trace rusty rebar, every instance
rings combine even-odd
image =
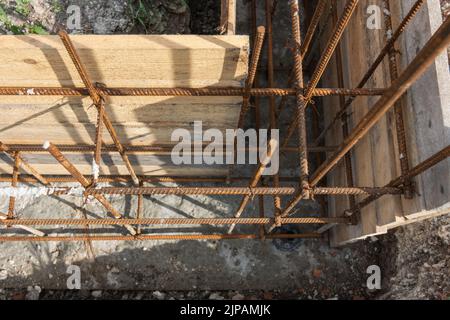
[[[159,154],[171,154],[174,146],[164,145],[156,145],[152,146],[146,145],[123,145],[124,151],[128,154],[150,153]],[[79,144],[75,145],[60,145],[56,145],[61,152],[78,153],[86,153],[95,152],[96,146],[94,145]],[[32,144],[10,144],[7,149],[11,152],[34,153],[43,153],[42,145]],[[336,151],[338,146],[308,146],[309,152],[323,153]],[[102,152],[118,152],[115,145],[106,145],[102,144]],[[283,152],[298,152],[298,147],[286,147],[281,150]],[[254,148],[245,147],[237,149],[237,152],[243,152],[254,151]]]
[[[60,225],[69,226],[100,225],[104,226],[111,225],[141,225],[145,226],[164,225],[216,225],[214,226],[239,224],[242,225],[266,225],[276,220],[272,218],[197,218],[193,219],[189,218],[152,218],[130,219],[51,219],[43,218],[40,219],[0,220],[0,225],[11,226],[19,223],[26,226],[56,226]],[[326,224],[330,223],[345,224],[350,224],[350,218],[331,218],[309,217],[302,218],[281,218],[282,224]]]
[[[248,76],[246,80],[245,85],[242,105],[238,123],[238,128],[242,128],[243,124],[244,124],[245,116],[248,110],[249,106],[250,94],[250,90],[253,86],[254,81],[256,76],[257,69],[259,62],[265,35],[265,27],[259,26],[257,29],[256,37],[255,38],[253,52],[250,64]]]
[[[273,53],[273,27],[272,22],[273,4],[272,0],[265,0],[265,9],[267,32],[267,78],[269,87],[274,87],[274,76]],[[269,104],[270,108],[269,117],[270,121],[269,121],[271,130],[278,130],[278,123],[276,105],[275,97],[271,96],[269,99]],[[278,216],[281,214],[281,198],[275,195],[274,200],[275,215]],[[273,184],[274,187],[279,187],[280,185],[279,174],[277,173],[272,176]]]
[[[300,185],[305,199],[309,199],[309,167],[308,160],[307,139],[306,116],[306,110],[305,97],[298,91],[296,96],[297,106],[297,112],[296,116],[298,129],[298,148],[299,156],[300,178]],[[303,87],[303,64],[301,51],[301,36],[298,0],[290,0],[290,8],[291,16],[292,32],[294,43],[294,70],[296,82],[295,87],[298,89]]]
[[[309,26],[305,35],[305,38],[302,44],[301,49],[301,54],[304,59],[306,55],[307,54],[309,49],[312,42],[313,37],[318,26],[320,21],[321,16],[322,16],[326,6],[327,0],[320,0],[317,4],[313,15]]]
[[[92,183],[79,172],[64,156],[59,150],[56,146],[49,142],[45,142],[43,148],[49,152],[74,178],[87,190],[91,187]],[[112,214],[114,218],[119,219],[123,217],[106,199],[103,195],[99,194],[95,194],[94,198],[99,202]],[[136,232],[132,226],[126,225],[126,229],[134,236]]]
[[[148,183],[221,183],[244,182],[248,183],[252,177],[245,176],[237,177],[225,177],[221,176],[215,177],[190,177],[168,176],[139,176],[140,181]],[[127,183],[132,182],[129,175],[109,175],[107,176],[100,176],[98,182],[105,183]],[[45,176],[49,183],[67,183],[78,182],[76,179],[69,175],[47,175]],[[18,180],[21,183],[35,183],[39,181],[32,176],[21,174]],[[299,178],[297,177],[280,177],[280,181],[287,182],[298,182]],[[12,175],[0,175],[0,182],[12,182]]]
[[[335,27],[322,55],[304,93],[304,103],[306,109],[312,97],[312,92],[317,86],[333,54],[337,45],[339,42],[355,10],[359,0],[348,0],[346,4],[343,12],[338,22]],[[290,124],[284,142],[281,146],[286,146],[296,127],[299,120],[297,116]]]
[[[313,175],[310,184],[314,188],[320,181],[347,153],[378,121],[429,67],[440,53],[446,49],[450,42],[450,18],[447,18],[438,30],[434,34],[424,47],[406,69],[387,91],[371,109],[342,144],[340,150],[337,151],[320,166]],[[302,198],[302,194],[300,190],[294,197],[282,213],[283,217],[288,216]]]
[[[115,97],[116,96],[195,96],[199,97],[204,96],[232,96],[243,97],[246,93],[246,88],[224,87],[188,88],[114,88],[100,87],[96,89],[105,96]],[[50,87],[0,87],[0,95],[31,96],[53,96],[80,97],[89,96],[88,90],[84,88],[70,88],[64,87],[60,88]],[[312,95],[317,97],[343,95],[346,96],[377,96],[382,95],[386,90],[382,88],[361,88],[357,89],[337,88],[317,88],[313,90]],[[258,97],[271,96],[277,96],[284,97],[296,95],[297,90],[289,88],[251,88],[246,94]],[[302,88],[303,92],[306,89]]]
[[[319,24],[320,20],[325,8],[326,0],[320,0],[316,7],[316,8],[310,23],[305,37],[305,41],[301,45],[301,54],[303,61],[305,58],[307,53],[314,35]],[[287,101],[288,96],[283,96],[277,108],[278,112],[281,112],[285,105]],[[292,70],[289,75],[287,86],[292,88],[295,73],[293,72],[296,70]]]
[[[406,29],[408,25],[417,14],[422,6],[427,0],[417,0],[403,20],[382,49],[372,65],[370,67],[361,80],[356,88],[363,88],[374,73],[385,57],[393,47],[398,39]],[[324,138],[326,134],[335,124],[341,117],[345,115],[348,109],[356,98],[356,96],[350,96],[346,102],[345,107],[343,110],[336,114],[332,121],[329,123],[315,141],[314,145],[318,145],[323,138]]]
[[[311,181],[311,185],[315,186],[342,158],[378,121],[414,83],[428,68],[442,51],[446,49],[450,42],[450,18],[447,18],[438,30],[434,34],[400,76],[396,79],[388,90],[377,102],[368,113],[359,123],[348,137],[342,144],[340,149],[331,156],[325,163],[321,165],[313,175]]]
[[[340,43],[336,48],[336,55],[335,55],[337,74],[337,79],[338,85],[344,85],[344,80],[343,59],[342,52]],[[353,172],[352,163],[351,153],[349,152],[345,157],[345,172],[346,176],[347,186],[352,187],[354,186]],[[348,137],[349,133],[349,129],[348,120],[346,116],[342,116],[342,131],[344,139]],[[338,15],[337,0],[333,0],[333,23],[336,23],[338,19]],[[356,202],[355,196],[349,195],[348,199],[350,207],[355,206]],[[345,107],[345,98],[340,95],[339,102],[340,110],[343,110]]]
[[[260,97],[256,96],[254,98],[255,122],[255,127],[257,134],[258,146],[261,139],[260,133],[261,123]],[[257,7],[256,0],[251,0],[251,27],[254,40],[257,33]],[[258,200],[259,218],[265,218],[264,197],[263,195],[258,196]],[[258,231],[260,239],[264,239],[265,233],[265,229],[264,225],[258,225]],[[254,84],[255,88],[258,87],[258,74],[256,74]],[[272,13],[272,18],[274,13],[275,8],[273,8]],[[264,183],[262,181],[261,185],[264,187]]]
[[[252,192],[249,194],[244,196],[242,200],[238,209],[234,215],[235,218],[239,218],[242,214],[252,197],[253,192],[251,191],[256,189],[261,177],[265,170],[267,165],[271,160],[275,152],[277,152],[278,144],[276,140],[273,139],[268,142],[268,149],[267,153],[264,158],[259,165],[250,183],[248,189]],[[235,225],[233,224],[229,227],[228,233],[230,234],[233,232]],[[273,189],[280,190],[280,187],[272,188]],[[218,189],[223,189],[222,187]],[[278,194],[273,194],[276,195]]]
[[[13,187],[17,187],[19,174],[20,174],[20,160],[21,160],[19,152],[14,152],[14,162],[12,178],[11,186]],[[8,215],[7,216],[8,219],[14,219],[15,212],[15,206],[16,198],[12,195],[9,199]]]
[[[95,144],[94,161],[92,170],[93,176],[93,184],[96,185],[100,174],[101,157],[102,151],[102,139],[103,119],[105,110],[104,109],[104,103],[102,100],[99,105],[96,129]]]
[[[21,225],[22,224],[12,223],[14,224],[9,224],[7,225],[13,228],[18,228],[24,230],[37,236],[44,237],[47,235],[43,232],[29,226]],[[0,223],[4,220],[8,220],[8,215],[0,212]],[[10,220],[13,221],[18,221],[16,220]]]
[[[6,194],[10,195],[20,191],[27,191],[45,195],[62,195],[69,194],[74,196],[101,195],[203,195],[216,195],[245,196],[267,195],[291,195],[296,193],[298,189],[294,187],[280,187],[276,188],[270,187],[103,187],[97,188],[63,187],[48,188],[22,187],[18,188],[6,187],[0,188],[0,194]],[[400,188],[394,187],[316,187],[311,189],[311,193],[315,195],[331,195],[335,196],[344,195],[360,195],[383,194],[400,194],[404,191]],[[261,166],[255,174],[252,181],[253,186],[262,172]],[[60,158],[61,161],[66,160]]]
[[[94,104],[100,114],[101,109],[101,105],[104,99],[99,92],[90,79],[73,44],[68,34],[64,31],[61,31],[58,33],[64,45],[82,80],[88,91],[90,96],[94,103]],[[139,181],[135,172],[126,154],[115,130],[105,111],[103,113],[103,122],[108,131],[122,158],[124,162],[126,167],[130,174],[135,185],[139,185]]]
[[[45,237],[33,236],[0,236],[0,242],[24,242],[28,241],[35,242],[48,242],[55,241],[60,242],[83,241],[89,240],[92,241],[139,241],[154,240],[152,241],[161,240],[227,240],[250,239],[258,239],[258,236],[254,234],[180,234],[153,234],[151,235],[123,236],[112,235],[106,236],[86,236],[82,235],[74,236],[49,236]],[[273,234],[265,236],[268,239],[305,239],[310,238],[315,239],[322,238],[322,234],[312,233],[305,233],[301,234]]]
[[[404,124],[403,113],[405,109],[404,104],[404,100],[400,98],[394,105],[394,112],[397,142],[398,146],[401,175],[406,175],[409,171],[409,158],[406,139],[405,125]],[[388,55],[389,67],[391,83],[398,78],[399,73],[395,46],[393,45],[390,49]],[[384,10],[383,9],[387,41],[389,41],[393,30],[390,4],[388,0],[383,0]],[[405,190],[405,198],[411,199],[413,196],[413,189],[411,181],[407,181],[404,186]]]
[[[141,219],[143,213],[144,203],[144,196],[141,194],[139,194],[137,200],[137,206],[136,219]],[[141,234],[141,225],[140,223],[137,227],[137,234]],[[140,181],[140,187],[143,187],[143,183],[144,182]]]

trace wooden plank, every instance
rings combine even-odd
[[[226,86],[241,87],[247,75],[248,51],[248,36],[150,36],[136,35],[112,36],[82,35],[71,38],[92,80],[113,87],[183,87]],[[201,121],[204,129],[215,128],[223,131],[237,127],[242,97],[169,97],[107,97],[105,110],[117,132],[121,143],[128,145],[172,145],[171,136],[174,129],[181,128],[189,130],[192,134],[194,122]],[[41,144],[47,140],[57,144],[94,144],[95,138],[97,113],[89,97],[33,96],[2,96],[0,100],[0,112],[8,116],[0,118],[0,140],[8,144]],[[23,87],[44,86],[56,87],[65,86],[83,87],[83,83],[58,36],[2,36],[0,43],[0,86],[18,86]],[[139,174],[160,175],[225,175],[227,168],[211,167],[204,169],[176,166],[167,161],[151,162],[153,158],[143,159],[134,159]],[[42,174],[67,174],[58,166],[51,166],[45,158],[35,156],[29,159]],[[102,174],[127,174],[120,160],[114,155],[113,163],[105,163],[101,168]],[[90,174],[92,155],[86,155],[83,161],[74,160],[84,174]],[[113,144],[111,137],[105,133],[103,139],[105,144]],[[5,163],[0,165],[3,171],[10,165]]]
[[[20,125],[20,127],[4,127],[0,133],[0,141],[4,141],[10,144],[41,144],[47,140],[57,144],[71,144],[75,140],[81,144],[93,144],[95,140],[95,124],[77,123],[75,124],[65,124],[58,128],[54,125],[49,125],[45,124],[39,125]],[[157,127],[153,124],[133,123],[135,124],[128,123],[124,124],[114,125],[116,131],[121,142],[126,145],[149,145],[172,144],[171,138],[174,127],[188,130],[193,138],[193,126],[186,126],[168,127],[165,125]],[[112,138],[105,133],[103,141],[107,144],[113,144]],[[214,127],[222,131],[230,127],[219,126]],[[204,130],[209,129],[205,125]]]
[[[71,38],[89,74],[94,82],[100,82],[112,87],[192,87],[217,86],[240,86],[246,76],[248,60],[248,36],[193,36],[189,35],[177,36],[119,35],[111,36],[89,35],[75,35]],[[0,45],[0,75],[1,73],[0,86],[83,86],[77,72],[63,46],[58,36],[3,36]]]
[[[228,165],[217,165],[207,166],[188,164],[180,166],[173,165],[170,154],[133,154],[128,155],[132,165],[138,175],[151,175],[192,176],[198,176],[206,174],[212,176],[227,176]],[[24,159],[37,170],[46,174],[61,175],[66,175],[67,171],[48,153],[33,153],[31,154],[23,154]],[[127,170],[119,154],[110,152],[104,152],[101,158],[100,173],[103,175],[128,175]],[[93,153],[78,153],[64,152],[65,157],[83,174],[89,176],[92,174],[92,165]],[[0,173],[11,173],[11,161],[2,156],[0,159]]]

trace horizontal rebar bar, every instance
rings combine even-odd
[[[123,145],[124,150],[127,154],[142,153],[171,154],[173,150],[173,146],[143,146]],[[34,153],[44,153],[42,145],[32,144],[9,144],[8,148],[11,152]],[[55,144],[61,152],[84,152],[89,153],[95,151],[95,146],[82,144],[78,145],[61,145]],[[321,153],[322,152],[332,152],[337,150],[337,146],[311,146],[308,151]],[[102,152],[118,152],[115,145],[102,145]],[[283,152],[298,152],[298,147],[286,147],[281,150]],[[235,151],[240,152],[257,151],[256,148],[240,148]],[[226,150],[222,153],[227,153]],[[192,150],[194,148],[190,146]],[[184,149],[185,151],[188,146]],[[194,151],[192,151],[193,155]]]
[[[234,96],[241,97],[245,95],[245,88],[223,87],[193,88],[110,88],[100,87],[96,89],[106,96]],[[77,97],[85,97],[89,96],[88,90],[84,88],[71,88],[41,87],[0,87],[0,95],[9,96],[54,96]],[[333,96],[337,95],[352,96],[377,96],[382,95],[386,90],[382,88],[365,88],[357,89],[335,88],[315,88],[312,93],[313,96]],[[296,89],[286,88],[251,88],[248,94],[251,96],[296,96]]]
[[[236,224],[247,225],[260,225],[269,224],[275,220],[271,218],[198,218],[194,219],[182,218],[143,218],[139,219],[56,219],[32,219],[6,220],[0,219],[0,225],[4,225],[9,226],[18,224],[23,225],[43,225],[47,226],[58,225],[72,226],[87,225],[173,225],[232,225]],[[343,218],[331,218],[309,217],[305,217],[301,218],[282,218],[282,224],[323,224],[334,223],[345,224],[350,223],[350,219],[345,217]]]
[[[48,236],[44,237],[26,236],[0,236],[0,242],[23,242],[27,241],[42,242],[59,241],[57,242],[78,241],[134,241],[157,240],[216,240],[259,239],[259,236],[254,234],[153,234],[151,235],[121,236],[108,235],[108,236],[81,235],[77,236]],[[322,238],[322,235],[317,233],[305,233],[301,234],[272,234],[265,237],[267,239],[296,239],[311,238],[313,239]]]
[[[226,187],[112,187],[92,188],[86,187],[84,183],[82,187],[54,187],[50,188],[42,187],[0,187],[0,195],[14,196],[41,195],[68,195],[81,196],[92,195],[96,196],[107,195],[209,195],[243,195],[247,196],[260,195],[293,195],[298,189],[294,187]],[[315,195],[360,195],[383,194],[401,194],[404,190],[394,187],[384,187],[380,188],[372,187],[354,187],[350,188],[344,187],[317,187],[311,189],[311,193]],[[120,214],[113,210],[115,214],[116,218],[120,218]]]
[[[10,223],[12,224],[6,224],[12,227],[21,229],[33,234],[37,236],[40,236],[43,237],[47,235],[43,232],[28,226],[20,224],[14,223]],[[3,221],[9,221],[6,219],[8,219],[8,215],[1,213],[0,214],[0,223]],[[11,219],[9,222],[13,222],[15,221]]]

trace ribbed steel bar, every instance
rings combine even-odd
[[[340,149],[331,156],[325,163],[320,166],[311,178],[311,185],[315,186],[342,158],[358,141],[364,137],[367,133],[383,116],[395,103],[415,82],[428,68],[434,61],[438,57],[441,52],[445,50],[450,43],[450,18],[447,18],[439,29],[435,33],[402,74],[396,79],[388,90],[377,102],[355,128],[349,136],[343,143]]]
[[[435,33],[406,69],[387,91],[371,109],[342,144],[340,149],[336,152],[319,167],[313,175],[310,183],[312,187],[316,186],[320,181],[347,153],[378,121],[429,67],[440,53],[445,50],[450,43],[450,18],[447,18],[439,29]],[[294,197],[282,213],[283,217],[288,216],[302,198],[301,190]]]
[[[403,114],[405,108],[404,103],[404,99],[399,99],[394,105],[394,112],[396,131],[396,135],[398,147],[401,173],[402,176],[406,175],[409,171],[409,157],[407,148],[406,135]],[[391,82],[398,78],[399,73],[395,46],[393,45],[390,49],[388,55],[389,67]],[[390,34],[393,30],[390,4],[388,0],[383,0],[384,11],[384,17],[387,41],[390,41]],[[405,191],[405,198],[411,199],[413,195],[412,181],[406,181],[404,185]]]
[[[137,200],[137,208],[136,217],[137,219],[141,219],[143,211],[144,205],[144,196],[141,194],[139,194]],[[141,225],[140,223],[137,227],[137,234],[141,234]],[[144,182],[140,181],[140,187],[143,187],[143,183]]]
[[[334,52],[336,47],[340,40],[355,10],[359,0],[348,0],[346,4],[343,12],[338,22],[335,27],[322,55],[307,87],[304,94],[304,100],[305,110],[308,105],[312,97],[312,92],[317,86]],[[286,146],[296,127],[299,120],[297,116],[290,124],[284,142],[281,146]]]
[[[31,236],[0,236],[0,242],[48,242],[55,241],[59,242],[82,241],[126,241],[167,240],[223,240],[252,239],[258,239],[258,235],[253,234],[179,234],[154,234],[150,235],[122,236],[108,235],[110,236],[92,236],[94,235],[86,236],[82,235],[76,236],[49,236],[45,237]],[[322,234],[312,233],[305,233],[301,234],[273,234],[265,236],[268,239],[305,239],[310,238],[315,239],[322,238]]]
[[[324,11],[327,0],[319,0],[312,18],[310,23],[305,37],[305,41],[301,45],[301,54],[303,60],[308,52],[308,51],[314,35],[319,24],[322,15]],[[278,112],[281,112],[284,107],[287,101],[288,96],[283,96],[277,108]],[[292,87],[294,79],[294,70],[292,70],[289,76],[287,86]],[[309,2],[305,2],[305,4],[307,3]]]
[[[78,180],[78,181],[86,190],[92,186],[91,182],[80,173],[63,155],[56,146],[49,142],[46,142],[43,147],[69,172],[72,176]],[[120,219],[124,216],[120,213],[108,202],[104,196],[100,194],[97,194],[93,197],[99,202],[112,214],[115,219]],[[136,233],[135,229],[131,226],[125,225],[126,229],[133,235],[137,234]]]
[[[253,86],[256,75],[257,69],[259,62],[265,35],[265,27],[259,26],[257,29],[256,38],[255,36],[253,52],[250,64],[248,77],[247,78],[245,84],[243,99],[240,115],[239,114],[238,128],[242,128],[243,124],[244,124],[245,116],[249,108],[250,94],[250,90]]]
[[[114,88],[98,87],[97,90],[104,95],[113,97],[116,96],[238,96],[243,97],[246,93],[246,88],[224,87],[190,88]],[[90,96],[88,90],[84,88],[70,88],[64,87],[60,88],[50,87],[0,87],[0,95],[29,96],[55,96],[78,97]],[[312,95],[317,97],[343,95],[346,96],[377,96],[381,95],[385,92],[385,88],[364,88],[358,89],[336,88],[317,88],[313,90]],[[266,96],[296,96],[296,89],[286,88],[251,88],[247,93],[248,95],[261,97]]]
[[[385,186],[387,187],[397,187],[403,185],[410,180],[415,177],[426,171],[449,157],[450,157],[450,146],[448,146],[435,154],[410,170],[406,175],[398,177]],[[377,195],[372,195],[363,200],[348,210],[349,214],[354,214],[358,212],[365,207],[374,201],[378,199],[383,195],[379,194]]]
[[[274,87],[274,76],[273,53],[273,27],[272,23],[273,1],[271,0],[265,0],[265,12],[266,16],[267,36],[267,79],[269,87]],[[270,127],[272,129],[278,129],[278,121],[277,114],[275,97],[272,95],[269,99],[270,113],[269,111]],[[281,198],[275,195],[274,200],[275,215],[278,216],[281,214]],[[277,173],[272,177],[273,185],[275,188],[280,186],[279,174]]]
[[[124,145],[123,148],[127,154],[140,153],[171,154],[173,150],[173,146],[142,146]],[[30,145],[20,144],[13,144],[8,145],[10,152],[35,153],[43,153],[42,145],[28,144]],[[56,145],[61,152],[67,152],[84,153],[95,152],[95,145],[85,145],[81,144],[79,145]],[[332,152],[337,150],[337,146],[308,146],[310,152],[315,152],[319,153],[326,152]],[[116,146],[112,145],[102,145],[102,152],[118,152]],[[283,152],[298,152],[298,148],[294,147],[286,147],[281,150]],[[244,152],[253,151],[255,148],[247,148],[237,149],[238,152]]]
[[[140,181],[148,183],[221,183],[244,182],[249,182],[252,177],[209,177],[201,178],[203,177],[180,177],[172,176],[174,177],[164,176],[139,176]],[[132,181],[129,175],[113,175],[109,176],[99,176],[99,182],[104,183],[128,183]],[[49,183],[67,183],[78,182],[76,179],[69,175],[46,175],[45,177]],[[39,181],[30,175],[19,175],[19,182],[24,183],[35,183]],[[280,177],[280,180],[286,182],[296,182],[300,179],[297,177]],[[0,182],[12,182],[12,175],[0,175]]]
[[[90,188],[85,189],[84,187],[54,187],[50,188],[20,187],[16,188],[8,187],[0,187],[0,194],[7,195],[23,194],[27,192],[34,194],[49,195],[62,195],[69,194],[74,196],[99,195],[201,195],[230,195],[237,196],[244,195],[249,200],[251,196],[258,195],[291,195],[296,193],[299,189],[292,187],[280,187],[276,188],[270,187],[176,187],[112,187]],[[383,187],[379,188],[375,187],[317,187],[310,190],[315,195],[332,195],[336,196],[343,195],[360,195],[383,194],[401,194],[404,190],[394,187]],[[253,178],[252,185],[254,185],[261,171],[260,169]],[[58,156],[62,163],[67,160],[62,159]],[[68,167],[67,170],[73,170]]]
[[[267,164],[269,163],[273,156],[275,152],[277,152],[278,145],[276,140],[271,140],[268,145],[268,149],[267,153],[264,158],[259,165],[252,179],[248,189],[252,192],[249,194],[244,196],[242,200],[238,209],[234,215],[235,218],[239,218],[242,214],[245,208],[250,201],[253,195],[252,190],[256,189],[259,182],[263,173],[266,168]],[[235,226],[233,223],[228,230],[229,235],[233,232]],[[272,189],[277,190],[281,190],[280,186]],[[216,188],[219,189],[224,189],[222,188]],[[277,193],[273,195],[278,195]]]
[[[305,97],[301,94],[299,89],[296,96],[297,110],[296,116],[298,131],[298,147],[299,157],[300,179],[300,185],[303,193],[303,197],[307,200],[310,196],[309,191],[309,167],[308,160],[307,139],[306,116],[306,108]],[[298,0],[290,0],[290,10],[291,16],[292,32],[294,43],[294,70],[296,82],[295,87],[298,89],[303,87],[303,60],[301,52],[301,36]]]
[[[336,61],[337,77],[337,81],[339,85],[344,85],[344,80],[343,59],[342,52],[340,43],[336,48],[336,53],[335,57]],[[352,163],[351,153],[349,152],[345,157],[345,171],[347,186],[352,187],[354,186],[353,172]],[[349,130],[348,119],[345,115],[342,118],[342,129],[343,139],[347,138],[349,134]],[[333,0],[333,23],[336,23],[338,19],[338,13],[337,0]],[[339,96],[339,102],[340,110],[343,110],[345,107],[345,97]],[[348,199],[350,207],[353,207],[356,203],[355,196],[349,195]]]
[[[95,148],[94,157],[93,170],[93,185],[97,184],[100,172],[101,157],[102,151],[102,144],[103,140],[102,139],[103,120],[105,110],[104,109],[104,103],[102,100],[99,104],[98,111],[97,123],[96,127]]]
[[[274,218],[198,218],[194,219],[182,218],[143,218],[139,219],[31,219],[9,220],[0,220],[0,225],[11,226],[17,224],[35,226],[57,226],[61,225],[68,226],[100,225],[104,226],[109,225],[142,225],[146,226],[157,225],[230,225],[234,224],[249,225],[265,225],[273,222]],[[326,224],[330,223],[347,224],[350,222],[350,218],[330,218],[308,217],[302,218],[281,218],[282,224]]]
[[[396,30],[392,35],[383,48],[374,62],[358,84],[357,88],[363,88],[381,63],[385,57],[393,47],[398,39],[406,29],[406,28],[419,11],[420,9],[427,0],[417,0],[400,24]],[[345,107],[342,111],[338,113],[317,138],[314,144],[318,145],[328,132],[342,116],[345,116],[346,112],[356,98],[356,96],[350,96],[346,102]]]
[[[13,178],[11,184],[12,187],[17,187],[19,174],[20,164],[20,156],[19,152],[15,152],[14,155],[14,162],[12,178]],[[7,216],[8,219],[13,219],[14,217],[15,206],[16,198],[12,195],[9,199],[8,215]]]
[[[46,178],[45,178],[40,174],[19,155],[21,167],[28,173],[32,175],[36,180],[45,185],[48,185],[49,183]],[[5,144],[0,141],[0,151],[6,153],[9,157],[14,158],[14,152],[20,152],[20,150],[15,150],[11,149],[8,145]]]
[[[319,24],[321,18],[325,9],[327,2],[327,0],[319,0],[317,4],[309,26],[305,35],[305,38],[302,44],[301,49],[301,54],[304,59],[306,55],[307,54],[309,49],[312,42],[313,37]]]
[[[100,93],[93,84],[89,77],[73,44],[68,34],[64,31],[59,31],[59,35],[80,76],[82,79],[84,84],[88,90],[89,94],[95,105],[99,113],[100,112],[103,101],[104,100]],[[103,113],[103,122],[119,152],[124,162],[126,167],[130,174],[135,185],[139,185],[139,181],[135,172],[126,154],[115,130],[105,111]]]
[[[258,145],[259,147],[259,142],[261,138],[260,134],[261,124],[261,112],[260,97],[254,97],[255,121],[255,130],[257,130]],[[251,27],[253,35],[253,39],[255,39],[257,32],[257,7],[256,0],[251,0]],[[259,217],[264,219],[265,215],[264,200],[264,195],[258,196],[258,201]],[[260,239],[264,239],[265,233],[265,229],[264,225],[259,225],[258,230]],[[258,77],[256,73],[255,80],[255,87],[258,87]],[[273,8],[272,13],[272,18],[275,11],[275,8]],[[261,185],[264,186],[263,182]]]

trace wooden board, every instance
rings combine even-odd
[[[449,160],[415,179],[419,194],[410,201],[398,196],[386,196],[363,209],[359,224],[355,226],[337,226],[331,230],[331,245],[340,245],[377,234],[385,233],[390,229],[413,221],[448,212],[450,200],[450,191]],[[450,119],[448,114],[450,109],[448,62],[442,56],[430,70],[408,93],[403,99],[406,103],[405,118],[407,133],[408,150],[410,155],[410,166],[414,166],[450,143],[449,123]],[[354,147],[352,157],[354,179],[357,186],[384,186],[400,174],[395,122],[391,111]],[[361,0],[342,41],[346,87],[355,87],[379,53],[385,42],[385,30],[362,28],[368,16],[366,12],[368,5],[376,4],[382,7],[382,1]],[[439,1],[428,2],[400,40],[398,46],[402,53],[401,70],[412,60],[439,25],[439,16],[430,14],[439,10]],[[350,130],[357,124],[379,98],[358,97],[352,105],[350,123]],[[365,87],[384,87],[390,84],[388,64],[386,59]],[[399,17],[404,17],[415,1],[391,1],[391,14],[394,18],[394,28],[399,24]],[[337,186],[346,184],[343,162],[328,177],[328,184]],[[349,204],[341,200],[331,200],[328,213],[332,216],[342,216]],[[329,122],[337,111],[338,106],[337,99],[326,98],[325,103],[325,123]],[[342,129],[340,125],[336,125],[327,137],[327,144],[339,144],[342,140]],[[336,78],[335,66],[331,65],[324,78],[323,86],[336,86]],[[339,1],[341,11],[346,1]]]
[[[118,35],[110,36],[84,35],[71,38],[92,80],[110,87],[189,87],[194,88],[210,86],[230,87],[242,87],[247,75],[249,49],[247,36],[170,36]],[[174,129],[181,128],[192,130],[194,121],[202,121],[204,130],[211,128],[222,130],[236,128],[242,101],[240,97],[173,97],[108,97],[106,111],[124,145],[151,145],[172,144],[171,135]],[[53,96],[0,96],[0,141],[9,144],[40,144],[47,140],[57,144],[94,144],[97,112],[89,98]],[[0,86],[16,86],[33,88],[33,86],[66,87],[83,87],[83,84],[58,36],[0,36]],[[212,170],[198,171],[176,168],[177,175],[189,174],[210,175]],[[61,170],[53,166],[42,165],[42,174],[61,174]],[[106,130],[103,141],[108,144],[113,143]],[[165,171],[141,169],[143,173]],[[78,165],[89,167],[92,160]],[[223,174],[223,168],[217,168],[219,174]],[[2,170],[11,171],[2,165]]]

